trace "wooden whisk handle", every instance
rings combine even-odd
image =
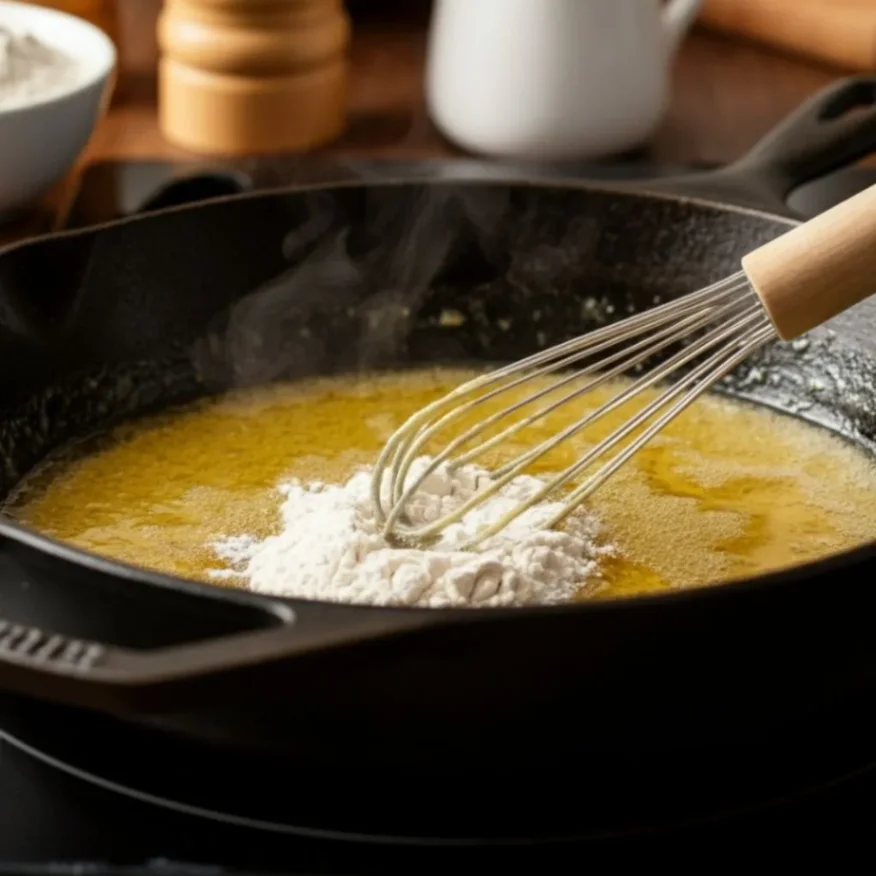
[[[794,338],[817,326],[876,292],[876,184],[745,256],[742,260],[742,267],[773,322],[780,337],[786,340]]]

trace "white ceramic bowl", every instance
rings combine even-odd
[[[86,21],[48,8],[0,0],[0,25],[16,33],[27,33],[77,60],[82,66],[80,75],[71,86],[46,97],[4,107],[0,103],[0,220],[9,218],[37,199],[68,172],[88,142],[110,93],[110,82],[116,66],[116,51],[112,42],[100,29]]]

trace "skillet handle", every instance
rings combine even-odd
[[[839,80],[809,98],[738,160],[720,170],[645,184],[648,191],[663,191],[721,202],[728,202],[795,218],[800,218],[787,204],[788,195],[800,186],[848,165],[876,150],[876,76],[855,76]]]
[[[730,177],[737,176],[755,181],[764,192],[784,203],[787,197],[795,188],[850,164],[876,150],[876,76],[859,76],[841,80],[815,94],[762,139],[743,157],[724,169],[723,174]]]
[[[0,689],[56,703],[117,713],[135,713],[176,711],[214,700],[221,686],[223,700],[235,695],[232,685],[247,684],[248,672],[264,669],[289,659],[384,638],[426,625],[422,618],[405,618],[403,613],[365,609],[359,613],[345,612],[331,613],[322,618],[295,616],[270,628],[143,652],[62,635],[0,619]]]
[[[257,677],[286,661],[321,657],[385,640],[439,623],[435,612],[284,601],[173,581],[86,555],[0,520],[0,604],[6,617],[0,617],[0,690],[63,704],[120,713],[169,712],[197,707],[200,703],[245,700],[247,692],[261,686]],[[54,628],[74,629],[75,635],[58,634]],[[121,647],[106,643],[109,638],[125,644]]]

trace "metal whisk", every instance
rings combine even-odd
[[[769,341],[793,339],[876,292],[876,185],[745,256],[739,272],[704,289],[535,354],[467,382],[413,415],[394,433],[382,451],[373,473],[372,496],[386,536],[423,544],[459,520],[553,450],[654,386],[659,391],[628,419],[564,469],[547,478],[543,488],[482,529],[464,547],[473,548],[502,530],[534,504],[551,499],[562,506],[543,526],[556,527],[662,429],[707,390]],[[491,472],[490,482],[452,512],[419,528],[410,525],[405,515],[408,503],[438,466],[458,467],[481,457],[566,405],[622,377],[615,394],[561,430],[523,450]],[[454,436],[433,458],[426,468],[411,477],[412,464],[441,432],[486,404],[520,392],[524,393]],[[645,370],[650,359],[658,363]],[[498,433],[484,436],[498,426]]]

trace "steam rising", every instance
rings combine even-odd
[[[477,245],[488,261],[495,246],[495,229],[507,209],[507,195],[501,190],[467,190],[451,186],[386,186],[365,190],[353,216],[345,190],[306,194],[310,215],[283,238],[282,251],[289,268],[235,304],[221,329],[215,331],[196,348],[196,362],[204,377],[242,386],[330,371],[334,368],[369,370],[402,357],[412,328],[435,289],[434,285],[459,247]]]

